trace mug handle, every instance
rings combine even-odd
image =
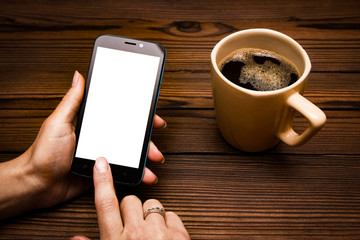
[[[325,124],[326,120],[326,116],[323,111],[316,106],[308,100],[298,93],[294,93],[288,97],[286,102],[287,106],[295,110],[304,116],[308,121],[309,125],[303,133],[299,134],[294,131],[292,127],[293,120],[292,122],[293,117],[285,116],[280,126],[284,126],[278,131],[277,136],[278,138],[287,144],[291,146],[299,146],[305,143],[319,131]]]

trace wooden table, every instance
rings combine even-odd
[[[168,54],[157,112],[168,122],[168,129],[155,131],[152,138],[167,159],[163,165],[148,164],[159,177],[159,184],[152,186],[141,186],[134,188],[117,188],[119,198],[128,194],[137,194],[143,201],[149,198],[159,199],[167,210],[173,210],[180,216],[193,239],[360,239],[360,31],[360,4],[358,0],[278,1],[229,1],[225,0],[189,1],[0,1],[0,160],[4,161],[14,158],[26,150],[35,138],[42,122],[55,108],[70,86],[75,69],[86,75],[94,38],[102,34],[113,34],[159,42],[167,48]],[[262,153],[252,154],[239,151],[228,145],[221,136],[216,123],[211,92],[209,56],[214,45],[225,36],[235,31],[258,27],[269,28],[283,32],[298,41],[310,55],[313,66],[305,96],[323,110],[328,118],[326,126],[311,141],[300,147],[290,147],[281,143],[273,149]],[[79,233],[95,239],[99,236],[92,189],[82,196],[52,208],[27,213],[0,223],[0,239],[65,239]],[[307,122],[298,116],[295,121],[298,128],[303,128]]]

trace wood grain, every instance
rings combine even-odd
[[[160,180],[156,186],[140,186],[134,189],[117,188],[119,198],[125,195],[136,193],[141,199],[156,198],[162,202],[167,210],[174,211],[179,214],[188,230],[194,239],[222,239],[255,238],[273,238],[282,237],[288,239],[334,238],[334,236],[351,237],[359,234],[360,195],[354,181],[359,178],[360,163],[355,156],[310,155],[300,156],[266,154],[246,155],[241,154],[229,156],[219,155],[167,155],[165,164],[161,166],[151,165],[152,169],[158,173]],[[51,209],[27,214],[2,225],[1,236],[10,238],[21,237],[21,232],[25,231],[35,237],[56,239],[73,234],[85,234],[90,237],[99,237],[96,231],[96,216],[93,201],[93,193],[90,191],[79,198]],[[52,229],[51,233],[43,229]]]
[[[154,130],[152,139],[164,154],[167,161],[162,165],[148,164],[159,177],[159,183],[154,186],[141,185],[135,188],[116,187],[119,199],[128,194],[136,194],[144,201],[149,198],[158,198],[169,211],[174,211],[180,216],[193,239],[360,239],[360,80],[360,2],[355,0],[344,1],[336,0],[302,1],[266,0],[252,1],[209,0],[205,1],[170,0],[106,1],[5,1],[0,1],[0,162],[9,160],[21,154],[32,144],[44,119],[51,114],[70,86],[73,73],[76,69],[86,76],[94,38],[102,34],[113,34],[159,42],[165,46],[168,52],[157,112],[168,122],[168,129]],[[281,143],[271,150],[262,153],[250,154],[238,151],[225,142],[217,128],[210,84],[210,53],[215,44],[227,35],[238,30],[261,27],[281,31],[298,41],[308,53],[312,62],[312,71],[304,96],[324,110],[328,118],[325,126],[316,136],[303,146],[294,148]],[[89,190],[86,194],[49,209],[38,210],[0,222],[0,239],[64,239],[78,234],[97,239],[99,235],[93,199],[93,191]],[[297,115],[294,126],[300,131],[306,127],[307,121]]]
[[[152,139],[164,153],[204,153],[208,154],[213,153],[233,153],[237,154],[241,152],[231,147],[221,136],[220,132],[217,127],[214,110],[178,110],[165,109],[158,110],[158,114],[164,118],[168,125],[167,129],[161,130],[154,130]],[[326,125],[316,136],[303,146],[295,148],[281,143],[275,148],[269,151],[274,153],[301,154],[309,154],[313,153],[322,154],[343,154],[347,153],[356,154],[360,154],[360,124],[359,120],[360,116],[360,111],[325,111],[328,118]],[[34,140],[42,123],[52,111],[30,110],[5,110],[0,112],[4,116],[0,120],[1,128],[0,151],[7,151],[20,153],[26,150]],[[303,129],[308,125],[304,118],[300,117],[295,120],[295,124],[299,129]]]

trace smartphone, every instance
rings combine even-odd
[[[99,157],[105,157],[110,164],[114,181],[128,185],[136,185],[142,181],[152,129],[154,116],[165,63],[166,51],[164,47],[157,43],[111,35],[102,35],[95,40],[87,77],[84,96],[79,112],[78,122],[75,130],[77,139],[73,162],[71,169],[73,173],[84,176],[92,177],[95,160]]]

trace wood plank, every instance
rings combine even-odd
[[[153,139],[160,149],[166,153],[180,153],[197,152],[213,154],[220,153],[241,153],[233,148],[222,138],[217,126],[214,112],[206,110],[181,111],[159,110],[158,113],[168,122],[168,129],[161,131],[155,131],[153,134]],[[309,154],[313,153],[322,154],[360,154],[360,135],[358,131],[360,128],[359,122],[360,111],[325,111],[327,118],[327,123],[323,129],[305,145],[298,147],[291,147],[281,143],[276,147],[269,151],[275,153],[286,153]],[[298,117],[295,121],[298,128],[303,129],[307,126],[306,120]]]
[[[153,133],[153,139],[160,149],[165,153],[202,153],[207,154],[230,153],[241,153],[225,142],[218,129],[215,118],[215,114],[213,110],[170,110],[164,109],[157,112],[168,122],[168,128],[163,130],[155,130]],[[328,118],[326,125],[316,136],[303,146],[297,147],[291,147],[282,143],[269,152],[283,154],[287,153],[308,154],[314,153],[321,154],[360,154],[360,111],[324,111]],[[51,111],[48,110],[44,111],[0,110],[0,115],[5,116],[0,119],[0,151],[15,152],[23,152],[32,144],[43,121]],[[298,129],[304,129],[307,124],[305,119],[299,117],[295,120]]]
[[[17,69],[31,70],[73,71],[75,67],[85,71],[90,58],[92,45],[95,38],[102,34],[114,34],[155,41],[163,44],[168,49],[167,64],[167,70],[171,71],[188,70],[198,71],[208,69],[210,52],[216,43],[227,35],[235,31],[255,27],[251,25],[247,26],[240,22],[220,23],[228,28],[216,26],[217,23],[206,23],[198,28],[201,33],[190,33],[179,34],[176,25],[172,26],[171,22],[153,22],[145,24],[141,22],[130,22],[124,20],[123,24],[129,29],[124,29],[109,31],[96,31],[89,36],[85,35],[77,35],[78,31],[52,32],[38,32],[28,31],[14,34],[3,34],[0,40],[0,65],[2,69],[6,68],[13,71]],[[265,22],[262,27],[274,29],[282,32],[292,37],[300,43],[308,53],[313,63],[313,71],[350,72],[360,72],[358,55],[360,51],[358,37],[360,30],[318,29],[300,28],[292,22],[285,28],[276,27],[285,25],[278,22],[269,24]],[[157,36],[151,38],[145,36]],[[132,34],[135,28],[136,32]],[[59,34],[61,36],[53,36]]]
[[[289,19],[309,19],[316,21],[320,19],[344,18],[359,17],[359,4],[357,0],[343,1],[332,1],[320,0],[315,2],[309,1],[303,1],[300,6],[298,2],[279,0],[273,0],[270,5],[267,0],[259,0],[256,5],[251,2],[239,2],[215,0],[203,2],[204,1],[191,2],[184,0],[174,2],[162,1],[151,1],[142,0],[134,2],[111,1],[101,4],[94,2],[65,2],[60,4],[56,4],[46,1],[28,2],[24,2],[20,8],[16,2],[7,1],[1,4],[4,22],[14,24],[11,20],[11,16],[18,16],[22,21],[14,22],[18,24],[31,22],[39,25],[48,23],[61,23],[69,25],[75,22],[87,22],[90,17],[97,16],[93,19],[94,23],[98,23],[102,21],[107,22],[109,26],[115,25],[119,19],[142,19],[155,20],[180,19],[191,20],[195,18],[201,20],[213,19],[219,21],[226,19],[231,19],[260,21],[264,19],[283,19],[284,21]],[[259,6],[265,6],[260,9]]]
[[[72,71],[64,72],[50,72],[18,71],[14,74],[11,72],[0,72],[0,91],[0,109],[6,109],[10,110],[19,109],[40,109],[49,110],[55,108],[70,86],[73,73]],[[159,96],[158,109],[168,108],[177,109],[202,108],[213,109],[213,102],[211,90],[210,75],[209,71],[194,72],[190,71],[180,71],[174,72],[166,71],[164,77]],[[322,73],[314,72],[310,74],[309,83],[305,91],[305,95],[308,99],[321,108],[325,109],[359,109],[360,103],[360,73]]]
[[[280,237],[288,239],[314,239],[314,237],[330,239],[337,239],[341,236],[354,236],[360,234],[360,195],[358,191],[360,184],[360,163],[357,156],[341,155],[297,155],[291,156],[267,153],[254,156],[241,154],[229,156],[219,155],[168,155],[163,165],[150,165],[151,169],[159,175],[159,184],[152,186],[141,185],[135,188],[117,187],[119,200],[125,195],[136,193],[143,201],[150,198],[159,199],[168,211],[174,211],[180,216],[193,239],[226,239],[243,238],[276,239]],[[82,234],[92,238],[98,238],[98,232],[92,190],[78,198],[50,209],[37,211],[3,222],[0,231],[0,239],[32,237],[57,239]]]

